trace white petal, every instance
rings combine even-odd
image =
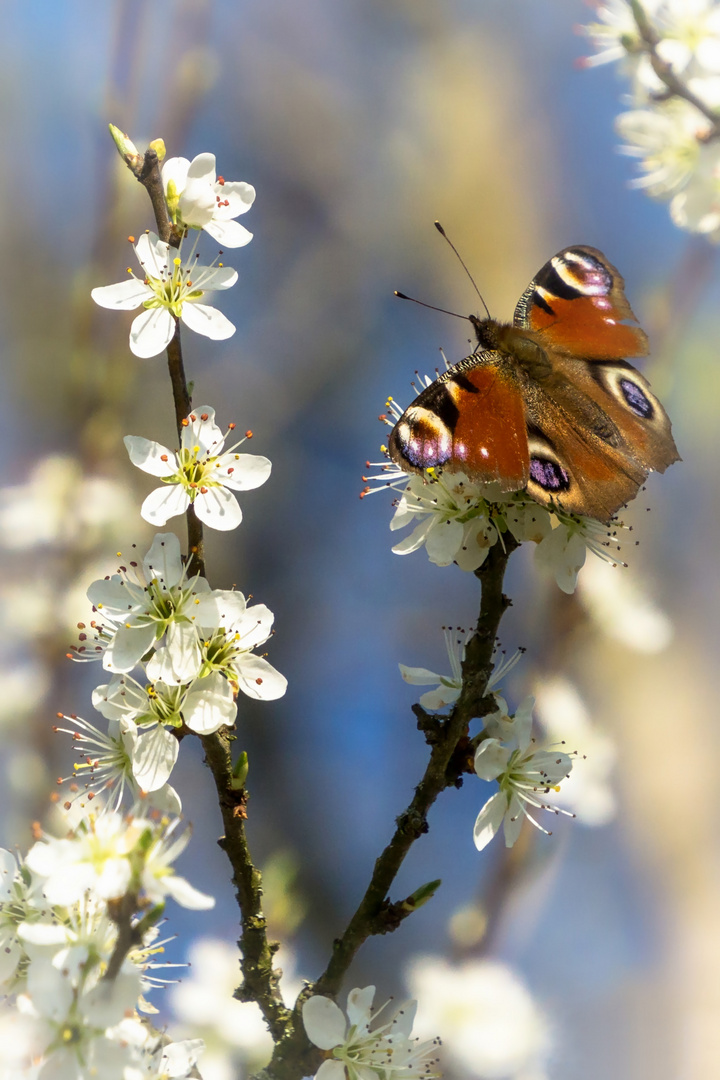
[[[107,670],[117,673],[123,673],[131,671],[152,645],[155,640],[155,629],[153,625],[129,628],[122,626],[118,627],[112,641],[106,650],[103,657],[103,667]]]
[[[347,1002],[347,1013],[350,1024],[356,1026],[361,1025],[367,1028],[371,1015],[371,1010],[376,988],[373,986],[369,986],[362,989],[356,988],[349,992]]]
[[[414,685],[426,685],[439,684],[441,676],[424,668],[409,667],[402,664],[398,664],[403,680]]]
[[[419,523],[412,533],[393,547],[391,552],[402,555],[414,552],[423,546],[433,526],[434,522],[431,517],[429,520]]]
[[[131,310],[137,308],[146,300],[154,296],[152,289],[142,281],[134,277],[130,277],[126,280],[108,286],[94,288],[91,292],[91,297],[98,305],[108,309],[121,310]]]
[[[109,720],[131,720],[147,712],[148,708],[148,700],[146,692],[135,679],[126,674],[119,676],[115,676],[109,684],[99,686],[92,692],[92,701],[93,707]]]
[[[484,740],[477,749],[474,761],[474,768],[480,779],[487,781],[495,780],[506,769],[511,751],[494,738]]]
[[[166,275],[170,261],[170,249],[168,244],[160,240],[155,232],[148,232],[141,235],[135,247],[135,252],[139,262],[149,277],[160,278]],[[173,258],[177,254],[174,249]]]
[[[419,700],[419,704],[424,708],[431,711],[436,711],[441,710],[454,703],[458,700],[461,691],[461,687],[449,687],[441,685],[435,690],[424,693]]]
[[[226,340],[235,333],[235,326],[218,310],[206,304],[185,302],[182,307],[181,320],[193,331],[215,340]]]
[[[238,278],[237,271],[230,267],[222,266],[215,267],[197,267],[194,274],[193,281],[198,289],[205,291],[225,290],[233,286]]]
[[[461,523],[455,520],[445,523],[436,523],[434,528],[429,533],[426,540],[426,548],[429,559],[436,565],[445,566],[453,562],[462,544],[464,528]]]
[[[143,566],[147,580],[155,578],[163,582],[169,590],[180,582],[183,570],[179,540],[174,533],[163,533],[156,535],[151,546],[143,560]]]
[[[216,177],[216,159],[214,154],[205,152],[195,156],[189,164],[187,175],[188,180],[202,180],[214,186]]]
[[[196,682],[186,697],[183,707],[183,717],[188,727],[193,731],[202,735],[211,734],[224,725],[233,726],[237,710],[230,684],[219,672],[214,672]]]
[[[217,463],[214,478],[229,488],[235,490],[252,490],[264,484],[271,473],[272,465],[271,461],[265,457],[258,455],[229,453],[219,456]]]
[[[226,628],[233,627],[245,614],[247,606],[245,598],[241,592],[233,590],[214,590],[202,598],[193,610],[196,623],[204,629],[213,630],[222,626]],[[270,613],[270,627],[272,624],[272,613]]]
[[[217,213],[204,227],[206,232],[225,248],[237,248],[245,246],[252,240],[253,234],[241,224],[235,221],[218,219]]]
[[[233,617],[233,610],[227,606],[220,606],[223,617],[227,616],[226,625],[238,635],[243,648],[250,650],[267,641],[270,636],[274,620],[274,616],[271,610],[264,604],[257,604],[249,607],[238,617]]]
[[[236,661],[235,667],[240,688],[247,696],[261,700],[274,700],[284,695],[287,688],[287,679],[262,657],[249,654]]]
[[[178,468],[176,454],[161,444],[136,436],[125,436],[123,440],[132,463],[144,471],[156,477],[168,477],[174,474]]]
[[[163,646],[155,651],[146,666],[146,673],[148,678],[153,682],[163,682],[169,686],[175,685],[177,681],[173,667],[172,658],[168,648]]]
[[[162,787],[168,780],[178,756],[179,748],[178,740],[161,724],[150,730],[142,729],[138,735],[132,766],[134,776],[139,786],[145,791],[155,791]]]
[[[170,896],[183,907],[193,910],[209,910],[215,906],[215,898],[192,887],[185,879],[175,876],[161,878],[165,893]]]
[[[104,899],[109,900],[116,899],[125,895],[129,886],[132,876],[131,865],[126,857],[106,858],[102,864],[102,869],[94,884],[94,888],[98,895]]]
[[[13,854],[6,849],[0,847],[0,902],[6,901],[10,898],[12,891],[13,883],[18,872],[18,868],[16,860]]]
[[[342,1062],[336,1059],[328,1059],[322,1063],[315,1075],[314,1080],[346,1080],[345,1066]]]
[[[201,455],[217,454],[225,440],[225,435],[215,422],[215,410],[207,406],[201,406],[193,410],[187,417],[188,423],[183,427],[182,436],[182,448],[193,450],[198,447]]]
[[[175,681],[179,684],[190,682],[198,675],[202,662],[202,656],[199,645],[197,631],[193,624],[178,622],[172,622],[168,628],[167,635],[167,648],[172,660],[173,671],[175,675]]]
[[[347,1025],[345,1017],[338,1005],[329,998],[317,995],[313,995],[304,1002],[302,1008],[302,1018],[307,1036],[313,1044],[324,1050],[329,1050],[344,1043]]]
[[[185,488],[179,484],[167,484],[153,490],[143,501],[140,512],[143,519],[155,526],[164,526],[171,518],[185,513],[190,503],[190,498]]]
[[[122,578],[117,574],[108,579],[99,579],[91,583],[86,594],[91,604],[107,618],[113,621],[121,621],[134,607],[135,597]]]
[[[496,834],[502,822],[507,806],[507,800],[503,792],[498,792],[485,803],[476,820],[473,832],[475,846],[479,850],[483,850]]]
[[[525,816],[523,812],[521,802],[515,793],[513,793],[504,816],[503,828],[506,847],[512,847],[518,838],[523,822]]]
[[[183,157],[173,157],[165,161],[162,168],[162,179],[164,188],[166,193],[170,180],[174,182],[177,192],[182,192],[186,184],[188,171],[190,163],[189,160]]]
[[[166,308],[153,308],[145,311],[136,317],[132,324],[130,334],[130,348],[133,354],[141,358],[150,358],[156,356],[166,348],[175,334],[176,322],[174,318]]]
[[[216,221],[228,220],[245,213],[250,209],[256,199],[256,192],[254,187],[246,182],[238,181],[226,181],[221,185],[216,183],[215,190],[216,194],[220,200],[216,209],[215,216]],[[229,205],[220,205],[226,202]]]
[[[229,531],[238,527],[242,520],[242,511],[235,497],[226,489],[222,487],[209,487],[206,492],[197,494],[193,504],[197,516],[205,525],[220,531]]]

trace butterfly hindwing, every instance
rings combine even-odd
[[[496,351],[486,351],[467,357],[446,371],[424,390],[402,416],[391,433],[389,447],[391,458],[404,470],[422,473],[429,468],[445,467],[450,471],[461,471],[481,482],[499,481],[504,491],[524,488],[529,476],[529,463],[524,404],[516,372],[506,358]]]
[[[625,295],[623,278],[601,252],[591,247],[576,245],[562,250],[545,264],[527,288],[515,309],[514,326],[540,332],[547,345],[574,355],[595,359],[621,359],[648,354],[648,342],[644,331],[638,325],[629,325],[627,321],[637,322]]]

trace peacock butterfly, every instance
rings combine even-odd
[[[625,359],[648,354],[648,339],[638,324],[625,295],[623,278],[598,249],[579,245],[564,248],[544,265],[518,301],[512,325],[470,316],[479,344],[473,353],[444,372],[420,394],[399,419],[390,435],[389,454],[400,470],[423,474],[429,467],[461,472],[479,482],[498,482],[504,492],[525,489],[539,503],[606,522],[635,495],[651,470],[662,472],[679,458],[669,418],[644,377]]]

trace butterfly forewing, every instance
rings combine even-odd
[[[516,374],[511,364],[499,352],[487,351],[469,356],[452,367],[421,393],[396,424],[389,441],[390,456],[403,470],[421,473],[430,468],[444,467],[453,472],[463,472],[479,482],[499,482],[504,490],[518,490],[526,486],[529,475],[529,456],[525,426],[525,412],[522,395]]]
[[[648,341],[644,331],[638,325],[629,325],[625,320],[637,322],[625,295],[623,278],[600,251],[586,246],[574,246],[562,250],[545,264],[527,288],[515,309],[514,326],[541,332],[545,341],[556,349],[592,359],[622,358],[647,355]]]

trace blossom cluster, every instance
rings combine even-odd
[[[93,582],[87,592],[95,615],[89,627],[84,625],[73,658],[100,661],[111,678],[93,691],[93,705],[111,724],[106,736],[87,721],[68,717],[77,746],[88,754],[85,762],[75,767],[77,775],[86,774],[84,791],[113,789],[113,805],[118,805],[126,788],[134,795],[151,793],[155,805],[179,810],[179,797],[167,783],[179,752],[178,735],[189,731],[204,737],[235,721],[239,691],[256,700],[273,700],[285,694],[287,681],[265,658],[254,651],[272,636],[273,614],[264,604],[249,604],[240,591],[212,589],[204,576],[188,574],[176,535],[159,532],[141,563],[133,560],[110,577]]]
[[[171,1041],[160,1037],[140,1014],[156,1011],[144,999],[155,983],[153,955],[163,950],[157,928],[168,896],[187,908],[209,909],[215,901],[175,874],[172,865],[190,838],[178,819],[155,818],[140,811],[125,816],[104,809],[101,813],[84,815],[64,837],[41,836],[22,860],[0,848],[0,986],[5,999],[0,1017],[3,1032],[3,1074],[42,1080],[73,1080],[92,1076],[133,1080],[189,1076],[203,1048],[202,1040]]]
[[[720,126],[717,119],[720,102],[720,4],[715,0],[643,0],[633,5],[627,0],[596,0],[596,21],[579,28],[597,51],[583,61],[587,67],[618,60],[631,85],[631,108],[619,115],[616,127],[624,142],[622,151],[638,160],[640,174],[631,184],[658,199],[668,200],[672,221],[682,229],[706,235],[715,242],[720,241]]]

